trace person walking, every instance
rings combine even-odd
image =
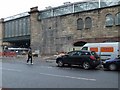
[[[32,57],[32,51],[31,46],[28,50],[28,54],[27,65],[30,60],[32,65],[33,64]]]

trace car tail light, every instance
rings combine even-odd
[[[96,58],[94,56],[90,56],[90,59],[95,60]]]

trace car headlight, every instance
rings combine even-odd
[[[104,64],[107,62],[105,61],[101,62]]]

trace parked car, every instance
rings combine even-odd
[[[115,70],[119,70],[120,68],[120,57],[116,58],[114,58],[104,61],[102,62],[104,63],[102,63],[105,70],[107,69],[108,70],[113,70],[111,71]]]
[[[73,51],[69,52],[65,55],[61,55],[63,56],[57,58],[56,61],[56,62],[60,68],[61,67],[64,66],[66,64],[70,66],[73,65],[79,65],[83,67],[85,69],[96,68],[99,64],[100,66],[101,60],[100,62],[100,58],[95,52],[91,51],[83,50],[79,50],[77,51]]]

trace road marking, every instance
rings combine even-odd
[[[74,79],[81,80],[94,81],[96,81],[96,79],[87,78],[79,77],[68,76],[60,75],[53,74],[43,73],[38,73],[42,75],[57,77],[66,78]],[[13,69],[4,68],[0,68],[1,70],[5,70],[12,71],[23,72],[21,70]]]
[[[21,72],[21,70],[13,69],[4,68],[0,68],[2,70],[14,71]]]
[[[51,74],[45,73],[40,73],[38,74],[44,75],[56,77],[68,78],[81,80],[87,80],[92,81],[96,81],[96,79],[85,78],[79,77],[66,76],[60,75]]]
[[[40,68],[46,68],[51,69],[53,67],[44,66],[40,66]]]

